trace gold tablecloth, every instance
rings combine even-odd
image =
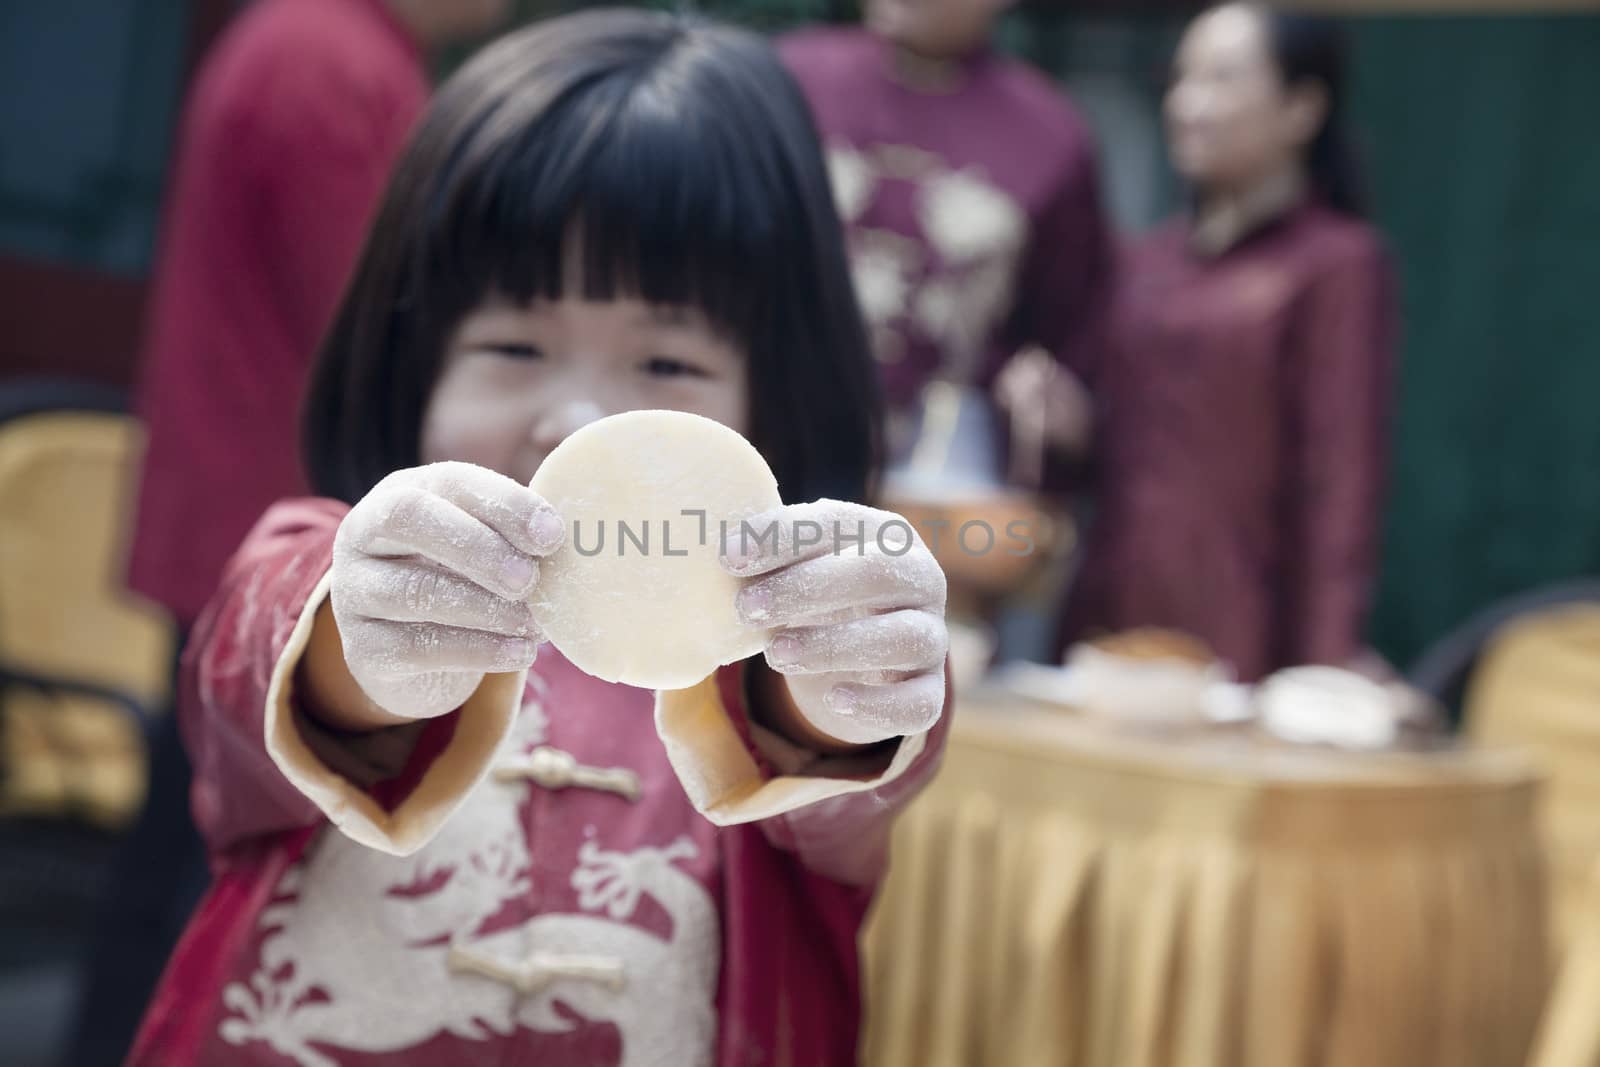
[[[1544,881],[1533,821],[1535,774],[1515,756],[1477,751],[1361,757],[1274,745],[1219,731],[1179,736],[1131,735],[1054,710],[998,707],[980,700],[959,707],[943,772],[897,827],[892,868],[866,935],[867,1017],[862,1060],[873,1067],[1431,1067],[1520,1067],[1526,1056],[1546,982]]]

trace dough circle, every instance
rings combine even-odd
[[[653,689],[683,689],[699,683],[719,666],[754,655],[765,646],[769,630],[745,624],[734,609],[741,582],[718,565],[722,521],[735,533],[739,520],[782,505],[774,475],[756,449],[738,433],[712,420],[679,411],[639,410],[607,417],[570,434],[545,458],[529,487],[549,501],[567,525],[564,545],[540,564],[540,576],[531,600],[536,620],[555,648],[582,671],[604,680]]]

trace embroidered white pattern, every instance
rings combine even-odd
[[[391,1052],[411,1048],[443,1032],[468,1041],[512,1034],[518,1027],[559,1034],[577,1025],[555,1006],[556,1001],[589,1021],[614,1023],[622,1037],[622,1065],[709,1063],[715,1030],[714,1001],[720,952],[720,922],[707,890],[677,863],[698,857],[694,842],[682,837],[665,847],[616,852],[583,842],[571,883],[584,914],[541,914],[523,923],[485,935],[479,929],[509,901],[528,895],[534,873],[517,802],[530,784],[487,781],[479,785],[429,844],[410,857],[385,856],[328,831],[305,860],[287,873],[257,923],[266,933],[257,972],[223,990],[222,1038],[237,1047],[259,1040],[303,1067],[337,1067],[329,1051]],[[518,971],[542,960],[618,961],[622,981],[586,981],[579,968],[548,976],[522,993],[483,971]],[[518,758],[544,741],[547,726],[537,678],[534,690],[501,757]],[[653,898],[672,920],[669,940],[629,922],[644,896]],[[462,954],[494,964],[461,973]]]
[[[918,205],[920,220],[925,236],[947,263],[965,265],[976,261],[1015,258],[1026,236],[1027,220],[1022,210],[1009,195],[970,170],[956,170],[932,175],[922,185]]]
[[[912,278],[923,269],[919,250],[914,243],[899,235],[888,231],[862,229],[855,234],[852,258],[852,275],[864,315],[874,324],[891,322],[905,311],[912,288]]]
[[[696,858],[698,849],[685,837],[665,849],[646,848],[627,853],[602,851],[590,841],[580,848],[580,865],[571,878],[582,908],[608,916],[543,914],[518,927],[479,939],[473,948],[499,959],[523,959],[534,949],[554,955],[605,956],[623,960],[626,984],[621,992],[592,981],[543,990],[521,1001],[517,1015],[520,1025],[557,1033],[572,1027],[553,1007],[557,999],[587,1019],[614,1023],[622,1035],[623,1067],[669,1064],[710,1064],[716,1023],[714,1001],[720,950],[718,918],[704,886],[676,866],[676,860]],[[627,922],[643,896],[653,897],[672,919],[673,935],[668,941]]]
[[[876,180],[870,165],[859,153],[848,147],[835,145],[827,150],[827,162],[832,188],[841,218],[847,223],[855,221],[870,200]]]
[[[830,174],[841,216],[851,228],[852,274],[864,315],[872,328],[877,355],[886,362],[895,362],[909,339],[918,336],[938,348],[942,375],[962,382],[975,375],[990,338],[1003,323],[1014,302],[1016,278],[1028,240],[1029,220],[1020,203],[975,168],[952,169],[935,154],[903,146],[879,145],[861,152],[841,144],[829,147]],[[911,182],[918,236],[934,255],[926,255],[915,238],[873,226],[872,207],[886,180]]]

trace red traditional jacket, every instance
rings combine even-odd
[[[186,664],[182,722],[195,766],[194,811],[214,856],[215,883],[173,956],[129,1061],[134,1067],[209,1064],[320,1067],[373,1064],[750,1065],[853,1064],[860,1012],[856,937],[883,864],[891,819],[935,770],[947,722],[864,759],[815,758],[763,733],[746,719],[739,664],[689,690],[652,693],[587,677],[546,646],[530,673],[491,676],[459,710],[430,724],[400,777],[363,790],[316,757],[296,706],[295,671],[327,588],[332,539],[345,507],[329,501],[294,501],[270,510],[235,557],[193,640]]]

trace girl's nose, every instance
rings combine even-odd
[[[604,417],[606,413],[598,404],[588,399],[573,399],[558,404],[542,413],[533,423],[530,433],[534,445],[542,453],[547,454],[564,440],[566,436],[587,425]]]

